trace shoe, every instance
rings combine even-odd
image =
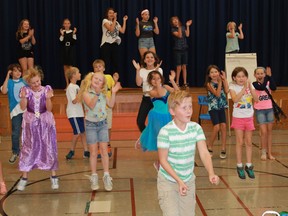
[[[139,137],[135,143],[134,146],[136,150],[137,150],[141,148],[140,137]]]
[[[237,172],[240,179],[246,179],[245,172],[244,173],[244,168],[242,167],[237,167]]]
[[[208,153],[209,151],[211,158],[213,155],[213,150],[209,149],[208,148]]]
[[[27,179],[25,179],[21,178],[17,186],[17,190],[22,191],[24,191],[27,184]]]
[[[53,176],[50,177],[51,183],[51,187],[54,191],[55,190],[59,189],[59,181],[58,177],[51,177]]]
[[[11,164],[14,164],[16,161],[18,157],[18,154],[15,154],[13,152],[9,160],[10,165]]]
[[[108,155],[110,159],[112,155],[112,148],[110,143],[108,143]]]
[[[227,157],[226,153],[227,152],[222,150],[220,154],[220,158],[223,159],[225,159]]]
[[[249,177],[250,178],[254,179],[255,177],[253,169],[254,168],[252,164],[250,167],[247,167],[247,164],[245,167],[245,171],[246,171]]]
[[[90,158],[90,152],[88,151],[84,151],[83,156],[83,158]]]
[[[264,153],[262,153],[260,158],[262,159],[260,160],[266,161],[267,159],[267,157],[266,152]]]
[[[111,175],[104,175],[103,178],[104,187],[106,191],[112,191],[113,186],[112,179],[110,176]]]
[[[185,85],[184,83],[182,87],[185,89],[189,88],[189,84],[187,82]]]
[[[99,189],[98,176],[97,174],[92,174],[90,178],[91,185],[91,189],[94,190],[98,190]]]
[[[72,158],[74,155],[74,151],[70,150],[68,154],[66,156],[67,161],[68,160],[72,159]]]
[[[0,185],[0,194],[4,195],[5,194],[7,193],[7,190],[5,182],[1,182]]]

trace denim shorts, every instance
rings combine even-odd
[[[220,109],[222,110],[210,110],[209,112],[211,119],[213,125],[216,125],[222,123],[226,123],[226,116],[225,109]]]
[[[187,50],[181,51],[177,51],[175,50],[173,51],[174,55],[173,53],[174,57],[174,62],[175,66],[186,65],[188,64],[188,52]]]
[[[274,122],[274,115],[273,108],[270,109],[256,110],[255,109],[256,117],[258,124],[265,124]]]
[[[139,49],[143,48],[147,48],[149,50],[151,48],[155,48],[154,41],[155,40],[151,37],[152,38],[139,38],[138,43],[138,47]]]
[[[86,134],[87,144],[96,144],[99,142],[109,142],[108,127],[107,120],[105,120],[98,122],[91,122],[87,120],[86,121]]]

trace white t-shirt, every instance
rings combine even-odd
[[[253,104],[252,102],[253,98],[251,93],[249,87],[247,87],[244,94],[239,101],[233,104],[233,111],[232,116],[238,118],[247,118],[252,117],[254,113]],[[234,90],[237,95],[243,88],[243,86],[238,85],[234,83],[230,83],[229,85],[229,89]],[[254,88],[253,86],[252,84],[252,88]]]
[[[156,70],[154,69],[148,70],[144,68],[141,68],[139,74],[140,72],[140,77],[141,77],[143,81],[142,85],[142,89],[145,96],[149,96],[149,93],[148,92],[152,90],[152,88],[147,81],[148,74],[152,71]],[[162,76],[163,74],[163,70],[160,68],[158,68],[158,70],[161,74]]]
[[[103,19],[102,24],[102,38],[100,47],[106,42],[111,44],[115,42],[117,42],[119,45],[121,42],[121,38],[119,36],[119,30],[121,27],[121,26],[116,20],[116,24],[113,32],[109,31],[105,26],[105,23],[108,23],[110,26],[112,23],[113,22],[107,19]]]
[[[81,103],[78,103],[74,104],[71,102],[75,99],[77,94],[79,90],[79,86],[76,84],[70,83],[67,88],[66,91],[66,96],[68,101],[67,105],[66,112],[68,118],[77,117],[84,117],[84,113],[83,108]]]

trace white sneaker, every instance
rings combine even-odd
[[[27,180],[24,180],[21,178],[17,186],[17,190],[21,191],[25,190],[25,188],[27,184]]]
[[[104,175],[103,177],[104,187],[106,191],[112,191],[113,186],[112,179],[110,176],[111,175]]]
[[[54,178],[50,177],[51,183],[51,187],[54,191],[55,190],[59,189],[59,181],[58,177]]]
[[[18,155],[13,153],[12,154],[9,160],[9,162],[10,164],[14,164],[16,161],[18,157]]]
[[[98,176],[97,174],[92,174],[90,178],[91,185],[91,189],[94,190],[98,190],[99,189]]]

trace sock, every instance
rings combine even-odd
[[[248,168],[252,166],[252,163],[246,163],[246,165]]]
[[[242,165],[244,164],[240,163],[236,165],[238,166],[236,167],[242,168],[244,166]]]
[[[266,152],[266,149],[262,149],[262,156],[264,154],[265,156]]]
[[[51,178],[57,178],[56,174],[55,176],[51,176]]]
[[[104,176],[108,176],[107,175],[109,176],[110,175],[109,172],[104,172]]]
[[[98,176],[98,174],[96,173],[92,173],[92,175]]]
[[[21,177],[23,178],[20,179],[27,181],[29,179],[27,178]]]

